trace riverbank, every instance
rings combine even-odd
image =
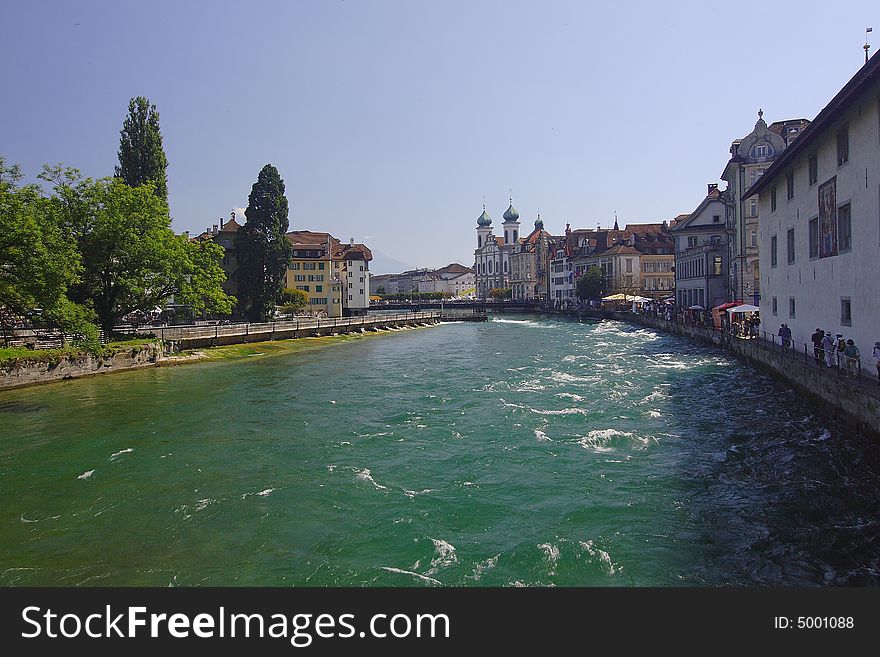
[[[812,409],[863,434],[880,440],[880,387],[868,385],[838,374],[837,370],[819,367],[813,358],[789,350],[784,351],[762,340],[737,338],[709,328],[665,320],[656,316],[639,314],[625,311],[586,310],[573,313],[552,313],[592,319],[607,319],[645,326],[668,333],[686,337],[702,344],[713,345],[789,384],[805,398]]]
[[[290,333],[280,330],[255,331],[236,336],[221,336],[196,335],[183,339],[148,342],[130,345],[121,343],[100,356],[73,350],[32,351],[0,364],[0,391],[46,384],[66,380],[153,367],[167,367],[214,361],[288,354],[312,349],[341,341],[385,334],[437,324],[419,318],[392,322],[370,322],[368,327],[344,327],[328,324],[310,331],[305,327]],[[213,333],[215,328],[196,330],[206,333]],[[182,349],[181,344],[193,345]]]

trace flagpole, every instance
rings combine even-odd
[[[865,34],[866,34],[864,47],[865,53],[865,62],[867,65],[869,58],[869,53],[870,45],[868,42],[868,34],[872,32],[872,27],[866,27]]]

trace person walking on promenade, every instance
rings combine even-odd
[[[836,348],[837,366],[839,371],[843,369],[845,361],[844,358],[846,343],[841,333],[836,333]]]
[[[860,358],[860,352],[852,339],[847,339],[844,353],[846,361],[847,376],[858,377],[858,362]]]
[[[875,342],[872,355],[874,360],[875,367],[877,370],[877,385],[880,386],[880,341]]]
[[[811,340],[813,347],[814,356],[818,365],[822,365],[821,344],[824,337],[824,332],[820,329],[818,327],[811,337]]]
[[[830,331],[826,331],[822,341],[822,349],[824,354],[825,364],[826,367],[830,368],[834,366],[835,354],[836,347],[835,342]]]
[[[783,349],[786,349],[790,347],[792,334],[790,328],[784,323],[782,323],[778,332]]]

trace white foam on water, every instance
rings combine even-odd
[[[549,562],[549,568],[548,575],[554,575],[556,566],[560,556],[560,551],[557,546],[549,543],[545,543],[543,544],[539,544],[537,547],[544,552],[545,559]]]
[[[530,408],[531,412],[541,415],[570,415],[577,414],[586,416],[588,412],[584,409],[576,408],[569,408],[557,410],[545,410]]]
[[[552,439],[547,436],[544,432],[539,429],[534,429],[535,437],[540,441],[552,441]]]
[[[330,400],[329,402],[330,404],[334,404],[334,406],[337,402],[334,400]]]
[[[573,393],[564,392],[555,394],[556,397],[571,399],[574,401],[583,401],[586,399],[579,395]]]
[[[355,470],[358,478],[364,481],[370,482],[376,489],[383,490],[387,490],[386,486],[379,484],[373,479],[370,469],[366,469],[360,470]]]
[[[587,435],[580,438],[578,442],[585,449],[598,452],[608,452],[614,450],[608,444],[612,438],[618,436],[630,438],[635,434],[631,432],[620,431],[615,429],[601,429],[590,431]]]
[[[482,562],[476,564],[471,578],[476,581],[480,580],[483,573],[487,570],[494,568],[497,564],[500,554],[498,554],[493,557],[487,559]]]
[[[595,377],[573,375],[565,372],[559,372],[553,371],[549,378],[555,382],[568,383],[593,383],[599,380]]]
[[[332,465],[327,465],[327,468],[330,473],[334,472],[336,465],[334,465],[330,464]]]
[[[133,452],[133,448],[128,448],[121,450],[114,453],[110,456],[109,460],[113,460],[119,456],[123,455],[124,454],[131,453]]]
[[[96,470],[88,470],[77,477],[78,480],[86,480],[92,477],[95,471]]]
[[[267,488],[255,494],[258,496],[265,497],[271,494],[276,489],[272,488]]]
[[[436,556],[431,562],[431,567],[426,574],[431,575],[436,574],[442,568],[450,566],[458,561],[455,547],[451,544],[441,539],[430,538],[434,545]]]
[[[662,417],[662,415],[659,411],[655,410],[651,410],[647,412],[647,415],[652,418],[658,418]]]
[[[195,503],[194,507],[194,511],[198,512],[203,510],[211,504],[215,502],[215,500],[208,498],[203,499],[199,500]]]
[[[494,316],[491,320],[492,323],[497,323],[517,325],[528,326],[543,328],[547,328],[549,325],[546,323],[541,323],[529,320],[516,320],[496,318]]]
[[[404,494],[409,498],[413,498],[419,495],[427,494],[435,491],[435,489],[426,488],[419,491],[409,490],[404,490]]]
[[[818,441],[825,441],[831,438],[831,434],[829,430],[826,428],[824,428],[820,435],[817,438]]]
[[[598,558],[600,564],[606,572],[607,574],[612,575],[619,571],[621,568],[615,565],[611,559],[609,553],[594,546],[594,542],[590,540],[588,541],[579,541],[580,546],[586,551],[591,558]]]
[[[389,572],[408,575],[429,583],[436,585],[443,585],[440,581],[431,577],[411,571],[392,567],[382,566],[381,569]]]

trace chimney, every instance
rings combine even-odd
[[[717,191],[718,185],[715,183],[710,183],[712,184],[708,184],[708,190],[707,194],[710,195],[714,192]]]
[[[212,229],[211,231],[212,235],[216,235],[218,231],[218,227],[215,223],[213,226],[212,224]]]

